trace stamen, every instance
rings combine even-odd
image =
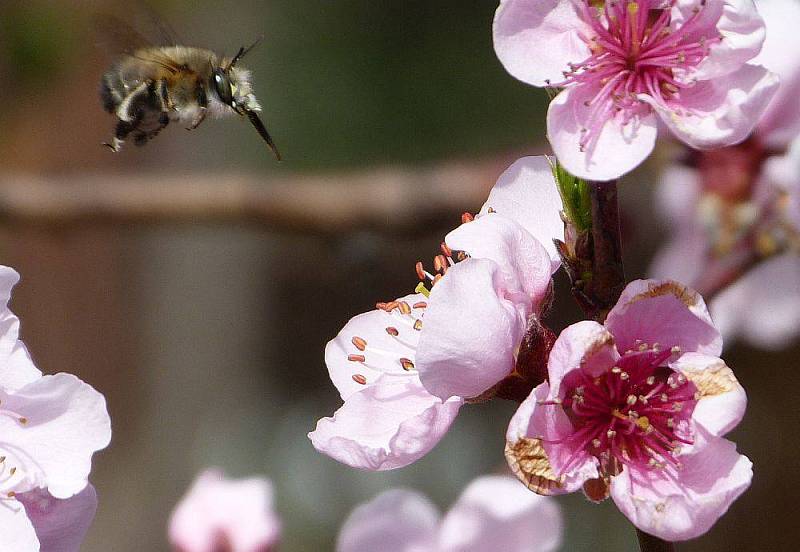
[[[352,377],[353,381],[357,383],[362,385],[366,385],[367,381],[365,376],[361,374],[353,374]]]
[[[367,344],[367,343],[363,338],[356,336],[354,336],[351,341],[354,346],[360,351],[365,351]]]

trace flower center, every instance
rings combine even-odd
[[[669,465],[679,467],[678,457],[681,444],[692,444],[691,416],[697,400],[697,388],[684,375],[663,365],[673,352],[642,344],[638,350],[627,352],[610,371],[594,379],[579,370],[565,378],[564,409],[575,427],[575,432],[569,439],[574,446],[574,457],[584,450],[599,460],[602,474],[617,475],[623,465],[641,468],[656,469]],[[568,466],[563,466],[560,471],[565,471]]]
[[[707,28],[708,21],[701,17],[706,8],[704,0],[684,21],[673,21],[673,9],[677,0],[672,0],[667,4],[653,0],[609,0],[599,6],[592,0],[582,0],[578,7],[581,18],[588,24],[591,35],[581,37],[590,49],[592,55],[578,63],[570,64],[570,70],[564,73],[565,80],[551,86],[562,87],[579,84],[589,86],[595,91],[584,103],[590,110],[580,143],[582,151],[596,140],[606,120],[620,114],[623,126],[639,115],[648,114],[651,108],[639,99],[640,94],[647,94],[658,104],[674,109],[683,89],[693,86],[694,82],[689,76],[689,71],[707,57],[710,45],[721,40],[718,32]]]

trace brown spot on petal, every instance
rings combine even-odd
[[[512,472],[531,490],[541,495],[553,495],[555,489],[560,489],[563,485],[558,479],[550,464],[540,439],[534,439],[522,437],[513,443],[507,442],[505,448],[505,455]]]
[[[608,482],[602,478],[597,478],[595,479],[589,479],[584,483],[583,488],[584,493],[589,500],[596,503],[602,502],[604,500],[609,497],[610,491]]]
[[[682,302],[688,307],[692,307],[696,305],[698,301],[698,294],[692,290],[673,281],[669,281],[659,284],[648,284],[648,290],[637,295],[632,298],[628,303],[633,303],[642,299],[658,297],[671,294]]]
[[[683,372],[686,378],[694,384],[700,394],[700,398],[704,398],[716,396],[735,390],[739,385],[731,369],[720,359],[718,362],[702,370]]]

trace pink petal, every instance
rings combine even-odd
[[[697,170],[683,165],[674,164],[666,167],[660,176],[655,198],[657,212],[661,218],[672,226],[681,227],[688,223],[695,223],[697,204],[700,199],[701,187]]]
[[[523,438],[544,439],[544,448],[553,471],[560,479],[561,486],[550,488],[550,494],[565,494],[579,490],[587,480],[599,477],[596,459],[582,451],[578,451],[576,460],[570,463],[570,468],[562,473],[559,469],[576,452],[567,445],[552,443],[569,437],[574,431],[573,427],[562,407],[554,404],[541,404],[542,402],[551,401],[557,397],[548,384],[543,382],[520,405],[510,421],[506,436],[507,442],[512,445]]]
[[[790,344],[800,333],[800,258],[794,253],[787,253],[763,262],[748,272],[736,282],[718,294],[710,305],[715,320],[726,339],[739,338],[749,343],[765,349],[780,350]]]
[[[467,259],[449,269],[446,276],[433,288],[424,321],[417,353],[417,367],[422,383],[430,393],[443,399],[455,396],[467,398],[479,396],[512,372],[515,364],[514,354],[524,334],[531,305],[525,297],[519,297],[509,300],[504,289],[504,276],[498,264],[486,259]]]
[[[594,98],[598,91],[588,86],[577,86],[562,90],[550,104],[547,117],[547,134],[555,154],[567,171],[578,177],[600,181],[612,180],[632,170],[644,161],[653,150],[657,135],[656,117],[651,113],[635,118],[623,126],[619,115],[590,125],[589,118],[591,108],[584,104]],[[587,127],[597,137],[582,151],[580,142]]]
[[[540,496],[528,490],[516,479],[503,476],[485,476],[475,480],[467,487],[445,517],[441,525],[437,550],[441,552],[468,552],[496,550],[506,552],[546,552],[556,550],[561,544],[563,522],[560,509],[554,500]]]
[[[598,376],[613,367],[615,362],[619,359],[619,355],[614,345],[614,339],[604,326],[592,321],[582,321],[565,328],[557,339],[552,348],[548,362],[549,381],[554,396],[560,396],[560,386],[564,377],[571,371],[582,369],[592,376]]]
[[[8,465],[16,466],[18,473],[23,480],[17,490],[21,492],[45,485],[55,498],[68,498],[86,488],[93,453],[109,445],[111,434],[110,421],[103,396],[73,375],[61,373],[50,376],[45,376],[11,394],[0,392],[3,408],[26,418],[27,423],[21,423],[11,416],[0,416],[0,447]]]
[[[381,494],[372,500],[357,507],[349,516],[340,530],[336,547],[336,552],[410,552],[416,550],[434,550],[433,542],[439,519],[439,514],[435,506],[425,497],[415,492],[401,489],[392,489]]]
[[[11,268],[0,265],[0,386],[8,390],[14,390],[41,377],[41,373],[34,365],[24,345],[19,339],[19,320],[8,307],[11,297],[11,291],[19,280],[19,274]]]
[[[494,45],[497,56],[510,74],[524,82],[541,87],[564,80],[562,72],[567,70],[570,62],[576,63],[587,57],[590,51],[579,35],[588,28],[579,17],[571,2],[567,0],[502,0],[496,12],[493,27]]]
[[[39,540],[41,552],[78,552],[89,528],[94,518],[97,507],[97,495],[94,487],[90,484],[81,492],[68,499],[57,499],[53,497],[45,490],[37,490],[17,495],[17,499],[25,506],[26,512],[34,527]]]
[[[747,399],[745,391],[722,360],[716,357],[695,353],[685,353],[671,367],[686,374],[689,379],[697,384],[702,397],[696,405],[692,415],[692,419],[703,426],[709,433],[715,436],[720,436],[724,435],[736,427],[743,417],[746,409]],[[702,382],[707,382],[708,389],[703,388]],[[709,388],[714,394],[708,394]]]
[[[757,130],[760,141],[771,148],[783,148],[796,136],[800,133],[800,102],[796,101],[800,93],[800,56],[786,53],[800,51],[800,35],[797,31],[797,23],[800,19],[800,4],[794,0],[759,0],[758,9],[766,24],[767,36],[760,54],[751,61],[755,65],[762,65],[779,75],[781,82],[778,90],[758,124]]]
[[[221,472],[209,469],[198,477],[186,495],[173,511],[169,523],[169,540],[174,547],[182,552],[212,552],[223,541],[232,552],[245,551],[267,551],[277,544],[281,533],[280,521],[274,511],[272,485],[268,480],[259,477],[237,480],[227,480]]]
[[[712,80],[700,81],[694,86],[681,92],[680,108],[668,109],[644,94],[640,96],[641,100],[650,103],[659,114],[662,120],[680,140],[695,148],[706,149],[731,145],[741,142],[750,134],[778,87],[778,77],[761,66],[744,65],[741,69],[733,73]]]
[[[0,528],[2,528],[2,550],[10,552],[40,552],[40,545],[33,524],[29,518],[23,505],[19,502],[15,500],[11,500],[0,506]]]
[[[551,258],[540,242],[530,234],[527,230],[510,218],[497,213],[490,213],[460,226],[448,234],[445,240],[448,246],[455,250],[466,251],[473,259],[483,258],[492,260],[500,267],[505,276],[505,289],[514,290],[521,289],[534,304],[534,309],[548,292],[551,284]]]
[[[350,395],[333,417],[319,420],[315,431],[308,434],[316,450],[350,466],[368,470],[387,470],[409,465],[429,452],[447,432],[463,402],[457,397],[444,402],[428,393],[416,378],[394,378],[386,376],[374,385]]]
[[[668,541],[681,541],[697,537],[708,531],[738,497],[749,487],[752,477],[752,464],[748,458],[737,453],[733,443],[722,438],[712,438],[698,449],[681,456],[682,468],[675,474],[659,470],[635,472],[626,467],[622,473],[611,480],[611,495],[615,503],[637,528]]]
[[[662,246],[656,253],[648,272],[652,277],[660,279],[671,279],[676,281],[693,283],[698,281],[704,272],[707,261],[707,251],[709,247],[708,241],[701,228],[687,224],[687,226],[678,230],[671,240]]]
[[[715,26],[722,37],[722,41],[710,45],[709,54],[691,74],[692,78],[703,80],[715,79],[730,74],[755,57],[760,51],[766,35],[764,22],[757,10],[753,0],[706,0],[707,10],[714,11],[713,4],[720,3],[722,8],[722,14]]]
[[[640,341],[651,346],[657,343],[664,348],[680,347],[681,352],[698,352],[713,356],[719,356],[722,349],[722,339],[712,321],[702,297],[696,292],[672,280],[636,280],[627,285],[616,305],[609,313],[605,325],[613,335],[619,352],[636,348]]]
[[[553,243],[554,239],[564,240],[564,224],[559,214],[563,207],[549,160],[543,156],[529,156],[517,160],[500,176],[480,211],[480,215],[485,215],[491,210],[512,219],[523,227],[544,246],[552,260],[552,272],[556,271],[560,265],[560,258]]]
[[[407,303],[411,311],[411,316],[402,315],[396,310],[390,313],[380,309],[357,315],[348,322],[336,337],[327,344],[325,351],[325,361],[332,381],[339,391],[344,401],[351,395],[364,389],[364,385],[371,386],[382,374],[406,374],[399,359],[407,359],[415,363],[415,352],[420,332],[414,329],[411,319],[421,319],[424,308],[414,308],[414,306],[428,301],[426,297],[420,294],[413,294],[397,299]],[[362,338],[368,349],[363,351],[358,349],[353,342],[354,337]],[[353,354],[365,356],[365,362],[355,362],[347,358]],[[354,379],[354,375],[362,375],[366,384],[359,383]],[[386,328],[396,330],[397,335],[392,335]],[[381,351],[373,355],[372,350]]]

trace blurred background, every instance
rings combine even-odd
[[[114,121],[100,106],[97,83],[112,59],[95,47],[90,20],[96,12],[131,13],[136,3],[52,0],[0,1],[0,261],[22,273],[12,306],[22,321],[22,336],[43,372],[74,372],[106,395],[113,422],[113,444],[96,457],[92,478],[100,496],[100,510],[83,548],[88,552],[166,550],[166,517],[199,470],[216,465],[235,477],[261,473],[275,481],[277,508],[285,523],[283,552],[331,550],[340,524],[355,505],[394,485],[420,489],[446,510],[469,481],[483,473],[504,471],[503,434],[516,405],[497,401],[463,409],[450,433],[432,453],[412,467],[388,473],[359,473],[316,453],[306,436],[320,417],[331,415],[341,403],[323,363],[323,347],[350,317],[410,291],[416,283],[414,261],[435,256],[438,243],[465,210],[476,212],[499,173],[518,156],[544,152],[545,93],[513,80],[496,60],[491,43],[491,23],[497,0],[406,0],[390,3],[365,0],[151,1],[153,8],[178,31],[185,43],[230,53],[262,34],[266,39],[242,64],[252,69],[265,121],[286,160],[278,165],[251,127],[240,120],[208,121],[190,134],[174,123],[145,148],[127,147],[116,156],[100,145],[111,137]],[[754,485],[704,538],[679,546],[681,550],[793,550],[800,536],[795,516],[800,412],[784,394],[800,383],[796,365],[799,348],[771,354],[737,345],[725,353],[751,398],[747,417],[732,437],[755,464]],[[628,278],[642,277],[661,236],[651,199],[658,157],[622,184]],[[574,495],[561,499],[567,521],[565,551],[636,550],[634,531],[610,501],[597,507]],[[562,279],[551,325],[558,330],[579,318]]]

